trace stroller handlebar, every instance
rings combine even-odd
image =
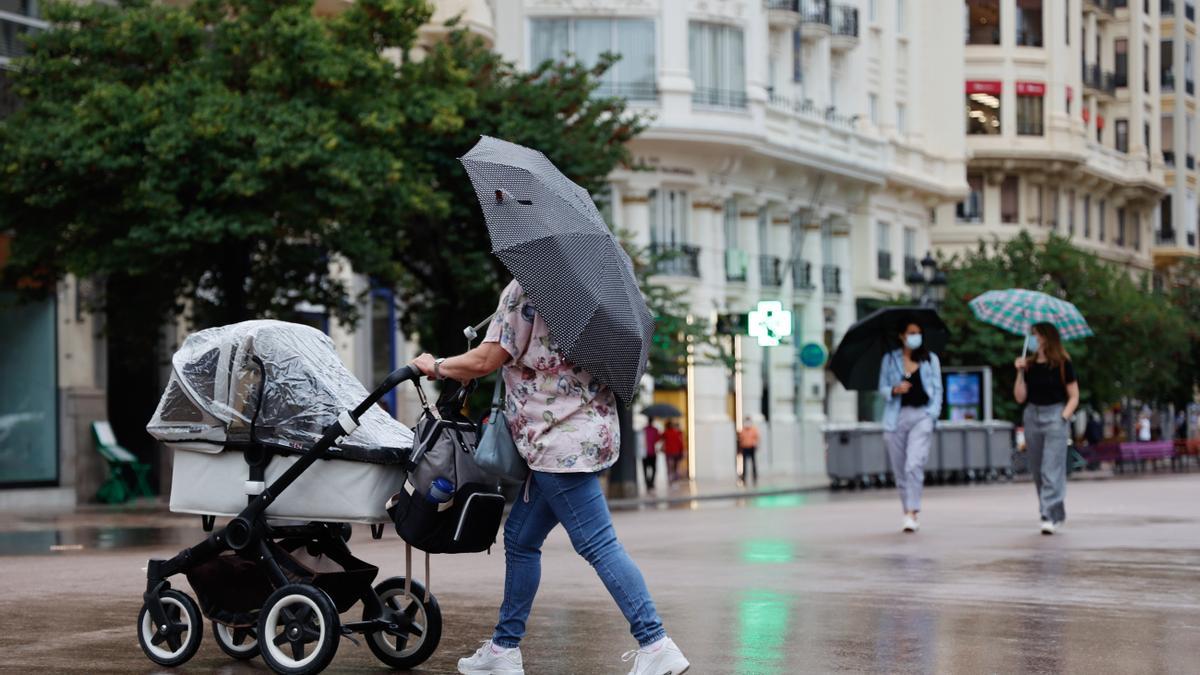
[[[355,422],[385,395],[400,384],[407,381],[417,381],[422,373],[410,364],[401,367],[391,373],[372,393],[350,413]]]

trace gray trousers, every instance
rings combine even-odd
[[[1024,430],[1029,467],[1039,499],[1041,519],[1057,522],[1065,521],[1065,508],[1064,504],[1067,475],[1068,443],[1068,423],[1062,417],[1064,406],[1060,404],[1043,406],[1029,404],[1024,411]]]
[[[932,442],[934,419],[927,414],[924,408],[903,407],[900,411],[896,429],[885,434],[885,440],[893,473],[904,511],[919,511],[924,481],[924,469],[927,462]]]

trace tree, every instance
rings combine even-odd
[[[540,150],[566,175],[594,195],[600,195],[613,169],[631,160],[626,144],[644,128],[647,118],[629,112],[625,99],[596,96],[599,79],[615,60],[610,55],[591,68],[572,62],[546,62],[525,73],[487,48],[478,37],[457,28],[432,47],[410,73],[421,88],[453,87],[464,74],[471,96],[469,104],[456,109],[463,122],[441,133],[413,135],[406,139],[410,149],[423,157],[433,171],[432,185],[439,207],[416,213],[402,224],[396,258],[397,280],[405,298],[402,324],[417,336],[423,348],[438,355],[456,353],[464,347],[462,329],[494,312],[501,288],[510,276],[492,253],[490,241],[476,194],[458,159],[486,134]]]
[[[941,313],[952,333],[945,360],[958,365],[989,364],[994,368],[994,409],[998,418],[1015,419],[1018,407],[1010,396],[1015,373],[1010,363],[1020,354],[1023,339],[976,320],[967,303],[986,290],[1019,287],[1042,291],[1073,302],[1087,319],[1096,336],[1067,344],[1080,380],[1082,401],[1099,406],[1131,397],[1144,401],[1168,401],[1179,388],[1178,368],[1192,361],[1186,317],[1161,294],[1150,293],[1147,278],[1135,279],[1125,270],[1101,261],[1071,245],[1067,239],[1053,235],[1041,246],[1025,233],[1005,243],[981,244],[977,250],[949,260],[947,298]]]
[[[364,274],[391,275],[398,233],[412,217],[448,209],[443,195],[433,188],[430,167],[410,139],[458,131],[465,122],[459,111],[473,101],[466,72],[446,72],[435,87],[410,74],[419,68],[408,59],[388,59],[389,48],[405,55],[432,10],[424,0],[359,0],[334,19],[314,17],[312,0],[200,0],[183,9],[142,0],[124,0],[117,8],[100,3],[50,5],[51,29],[34,37],[13,78],[24,107],[0,124],[4,179],[0,183],[0,228],[15,234],[5,282],[31,292],[47,292],[65,273],[104,279],[110,335],[121,340],[137,334],[153,346],[161,320],[190,308],[201,325],[272,316],[288,318],[300,301],[324,305],[338,318],[354,320],[354,298],[330,266],[343,261]]]

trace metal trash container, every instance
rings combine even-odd
[[[879,483],[886,480],[888,471],[886,452],[883,445],[882,428],[878,423],[863,423],[840,424],[827,424],[824,431],[825,439],[827,473],[834,487]]]
[[[991,421],[983,423],[987,440],[987,466],[989,475],[1011,477],[1015,468],[1013,463],[1015,451],[1014,432],[1014,425],[1008,422],[1000,421]]]

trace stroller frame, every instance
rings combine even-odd
[[[183,550],[170,559],[150,559],[147,568],[147,581],[139,623],[139,641],[150,659],[162,666],[180,666],[194,655],[203,634],[199,609],[188,595],[172,589],[168,577],[188,572],[229,552],[253,563],[265,576],[274,591],[258,616],[259,635],[254,640],[271,639],[275,647],[261,641],[258,649],[240,647],[248,629],[234,628],[232,645],[227,631],[223,636],[214,618],[214,634],[223,651],[236,658],[251,658],[260,652],[269,667],[279,673],[314,673],[324,669],[332,659],[342,635],[364,634],[373,653],[390,667],[411,668],[426,660],[434,651],[441,632],[440,611],[431,593],[411,578],[411,548],[405,578],[387,580],[372,588],[369,581],[352,584],[352,595],[364,605],[363,620],[340,624],[337,609],[326,593],[310,581],[295,581],[285,573],[286,561],[279,560],[279,540],[305,543],[309,551],[328,556],[332,560],[354,560],[346,543],[351,531],[346,523],[311,522],[303,525],[271,525],[265,513],[270,504],[342,437],[359,427],[358,419],[398,384],[417,381],[422,373],[408,365],[395,370],[353,410],[342,412],[311,447],[273,483],[262,484],[262,471],[273,455],[271,449],[254,441],[241,447],[252,469],[247,487],[261,487],[257,495],[249,496],[247,506],[225,526],[210,533],[203,542]],[[302,658],[305,642],[292,642],[294,660],[278,650],[294,636],[313,637],[314,617],[320,632],[316,652]],[[404,609],[382,599],[379,592],[386,587],[404,593],[411,601]],[[286,622],[282,635],[264,635],[261,628],[273,612]],[[404,646],[414,634],[422,638],[421,649],[404,657]],[[374,638],[383,634],[395,637],[398,648],[380,645]],[[422,629],[413,620],[419,610],[425,612],[426,622]],[[292,611],[272,607],[285,600],[300,609]],[[372,525],[372,535],[379,539],[383,527]],[[211,529],[212,516],[204,518],[205,530]],[[405,464],[405,470],[411,471],[415,457]],[[372,580],[378,571],[370,567]],[[179,637],[187,631],[186,641]]]

